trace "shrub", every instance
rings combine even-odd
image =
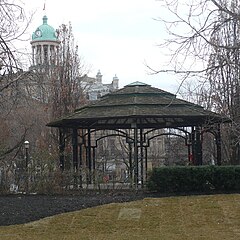
[[[183,167],[178,166],[176,167],[167,167],[155,168],[150,172],[149,177],[147,184],[148,189],[152,191],[156,191],[162,193],[176,193],[201,192],[224,191],[240,191],[240,166],[189,166]]]

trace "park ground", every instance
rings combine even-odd
[[[145,195],[128,194],[116,195],[103,194],[92,196],[10,196],[0,197],[1,211],[1,217],[5,222],[1,220],[0,235],[0,240],[11,239],[74,239],[151,239],[172,240],[176,239],[189,240],[196,239],[209,240],[221,239],[236,240],[240,239],[240,194],[226,194],[204,195],[164,197],[144,196]],[[21,210],[14,211],[17,205]],[[7,219],[20,219],[14,220],[7,222]]]

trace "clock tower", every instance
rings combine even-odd
[[[45,15],[43,18],[43,24],[38,27],[37,28],[33,33],[32,36],[31,47],[32,45],[32,66],[29,68],[32,70],[37,70],[41,72],[47,71],[46,70],[58,65],[59,48],[60,42],[58,39],[58,34],[56,30],[47,23],[48,18]]]

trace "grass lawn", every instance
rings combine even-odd
[[[0,240],[28,239],[35,240],[49,239],[54,240],[89,239],[93,240],[122,239],[155,240],[153,239],[168,240],[173,240],[177,239],[188,240],[198,239],[207,240],[219,240],[228,239],[226,240],[240,239],[240,194],[231,194],[227,195],[189,196],[158,198],[145,198],[144,200],[126,203],[105,205],[70,213],[62,214],[26,224],[0,227]]]

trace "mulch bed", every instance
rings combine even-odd
[[[0,226],[5,226],[10,225],[21,224],[41,219],[42,218],[62,213],[74,211],[109,203],[118,202],[118,203],[132,201],[142,199],[147,196],[147,194],[141,193],[112,193],[98,194],[94,194],[60,195],[55,195],[51,196],[47,195],[12,195],[0,196]]]

